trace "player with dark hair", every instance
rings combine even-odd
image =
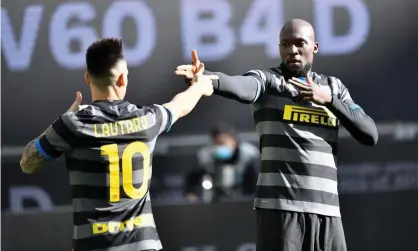
[[[158,250],[162,249],[152,213],[149,192],[149,183],[151,179],[152,157],[157,138],[161,134],[168,131],[177,120],[191,112],[202,96],[210,96],[213,91],[212,80],[218,76],[202,76],[203,65],[194,77],[193,84],[185,91],[177,95],[168,103],[160,105],[137,106],[124,100],[128,83],[128,72],[127,63],[123,55],[121,39],[105,38],[93,43],[88,49],[86,55],[87,70],[84,81],[90,86],[93,103],[81,107],[82,97],[78,91],[76,100],[65,114],[59,116],[45,132],[26,146],[20,163],[22,170],[26,173],[32,174],[44,167],[47,163],[65,153],[72,189],[74,216],[73,250],[100,250],[123,251]]]
[[[281,28],[279,49],[282,62],[280,66],[264,70],[252,70],[242,76],[229,76],[223,73],[204,73],[219,76],[213,83],[216,94],[244,103],[251,104],[257,132],[260,138],[261,156],[261,168],[257,183],[257,190],[254,204],[257,214],[257,251],[314,251],[345,251],[347,248],[341,219],[337,187],[337,167],[336,163],[338,132],[340,122],[361,144],[372,146],[377,143],[378,135],[375,123],[351,97],[348,90],[338,78],[316,73],[311,71],[314,55],[320,50],[315,38],[314,28],[308,22],[298,19],[292,19]],[[200,63],[197,57],[197,53],[192,51],[193,64],[178,66],[175,73],[190,79]]]

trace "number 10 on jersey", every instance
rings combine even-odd
[[[143,198],[148,190],[148,186],[150,170],[150,151],[148,145],[142,142],[132,142],[123,150],[121,159],[122,161],[122,169],[120,169],[119,160],[120,156],[117,144],[112,144],[101,146],[101,154],[108,156],[109,166],[109,185],[110,189],[109,194],[109,202],[116,202],[120,201],[120,172],[122,172],[122,186],[125,193],[132,199],[138,199]],[[142,185],[138,188],[133,187],[133,168],[132,161],[135,153],[141,154],[143,158],[142,179]]]

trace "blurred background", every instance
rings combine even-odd
[[[342,128],[338,158],[340,203],[349,251],[418,251],[418,129],[417,80],[418,0],[261,0],[71,1],[10,0],[2,1],[1,18],[1,169],[2,251],[71,250],[72,218],[69,180],[62,158],[39,174],[30,176],[20,172],[19,161],[23,146],[39,134],[72,103],[77,90],[81,90],[87,103],[90,99],[88,89],[83,80],[85,67],[84,54],[90,43],[102,36],[122,37],[125,43],[125,55],[130,66],[128,100],[137,104],[163,103],[185,88],[183,80],[172,75],[176,65],[191,62],[190,51],[196,48],[207,69],[232,74],[241,74],[253,68],[267,68],[279,65],[277,34],[285,21],[292,18],[302,18],[311,22],[316,29],[320,52],[314,64],[314,71],[339,77],[348,88],[352,96],[377,123],[380,135],[378,145],[372,148],[361,146]],[[258,145],[249,106],[217,97],[205,98],[190,115],[175,125],[170,133],[161,137],[156,145],[151,193],[156,221],[164,249],[170,251],[255,251],[255,214],[252,210],[252,200],[258,167]]]

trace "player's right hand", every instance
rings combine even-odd
[[[192,64],[186,65],[181,65],[176,68],[175,73],[175,74],[179,76],[183,76],[188,80],[192,80],[195,74],[199,72],[201,70],[202,75],[205,68],[201,69],[200,68],[201,63],[198,57],[197,52],[196,50],[192,50]]]
[[[202,94],[204,96],[210,96],[212,95],[214,91],[212,81],[215,80],[219,79],[219,77],[215,75],[203,75],[204,68],[204,64],[200,63],[197,69],[197,70],[193,76],[192,81],[192,85],[201,88]]]

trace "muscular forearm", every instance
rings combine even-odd
[[[197,84],[193,84],[185,91],[178,94],[168,103],[164,104],[164,106],[173,112],[173,122],[180,118],[185,116],[191,112],[197,104],[203,94],[201,87]]]
[[[348,130],[350,134],[362,144],[372,146],[376,144],[378,140],[378,135],[377,128],[372,118],[365,114],[361,108],[351,109],[348,104],[345,103],[336,97],[333,97],[332,102],[326,106],[341,122],[344,127]]]
[[[21,168],[23,172],[28,174],[32,174],[38,171],[44,167],[47,162],[47,160],[40,154],[35,145],[37,140],[47,133],[48,130],[52,130],[50,126],[47,130],[38,137],[29,142],[25,147],[23,151],[22,157],[20,163]]]
[[[233,99],[239,102],[248,104],[254,102],[262,92],[261,88],[263,87],[254,77],[248,76],[230,76],[223,73],[217,72],[211,72],[205,71],[204,74],[207,75],[218,75],[219,79],[213,81],[214,91],[215,94],[228,98]]]

